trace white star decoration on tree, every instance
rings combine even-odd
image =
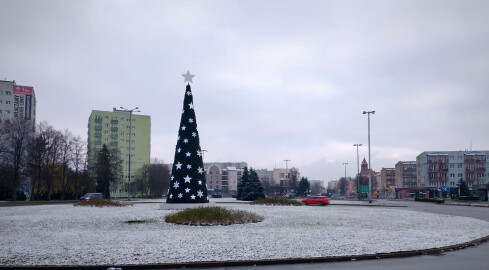
[[[202,174],[203,172],[203,170],[200,166],[198,169],[199,174]]]
[[[187,127],[183,126],[181,128],[183,131],[187,129],[185,128]]]
[[[202,181],[200,179],[198,182],[199,185],[202,185]]]
[[[203,193],[200,189],[197,193],[197,197],[198,196],[201,198],[203,195]]]
[[[195,200],[196,198],[196,196],[192,194],[191,196],[190,196],[192,200]]]
[[[188,143],[188,139],[184,139],[183,143],[184,141],[184,143]]]
[[[187,187],[185,190],[186,193],[189,193],[190,191],[191,190]]]
[[[184,196],[182,195],[184,194],[180,193],[178,194],[178,198],[182,199],[181,198]]]
[[[189,103],[191,104],[188,104],[189,108],[190,109],[194,109],[194,107],[193,103]]]
[[[188,121],[189,123],[193,123],[194,121],[191,117]]]
[[[187,169],[191,169],[193,167],[189,164],[185,167],[187,167]]]
[[[192,80],[192,79],[195,75],[190,74],[189,69],[186,74],[182,74],[182,76],[183,76],[185,80],[184,79],[184,83],[187,82],[193,83]]]
[[[197,135],[194,131],[192,134],[193,137],[196,137]]]
[[[184,179],[185,183],[188,183],[186,182],[190,183],[190,181],[192,178],[187,175]]]
[[[177,170],[178,169],[181,169],[181,167],[183,164],[182,165],[179,161],[176,165]]]
[[[199,150],[198,152],[197,150],[197,154],[200,158],[202,156],[202,152]]]
[[[169,195],[170,199],[173,198],[173,194],[171,194]]]
[[[186,154],[187,157],[190,157],[191,155],[190,151],[189,153],[188,151]]]
[[[174,188],[177,189],[179,186],[179,182],[175,182],[174,184]]]

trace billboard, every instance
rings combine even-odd
[[[16,95],[16,94],[23,95],[32,95],[33,89],[33,87],[23,86],[18,85],[14,85],[13,88],[13,94]]]
[[[32,116],[32,99],[33,87],[22,86],[18,85],[13,85],[14,103],[14,110],[13,110],[15,118],[22,118],[28,120],[30,120]]]

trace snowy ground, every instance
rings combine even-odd
[[[0,208],[0,265],[107,265],[239,260],[246,260],[353,255],[424,249],[445,246],[469,241],[489,234],[489,223],[476,219],[416,212],[398,208],[344,206],[340,207],[330,206],[317,207],[313,206],[254,206],[242,204],[221,204],[226,207],[251,211],[266,217],[263,222],[255,224],[209,227],[182,226],[164,223],[164,216],[173,210],[160,210],[160,205],[155,203],[145,203],[127,207],[103,208],[75,207],[71,205],[49,205]],[[125,220],[148,219],[153,222],[142,224],[125,224]]]

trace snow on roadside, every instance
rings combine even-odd
[[[237,204],[220,205],[230,208],[251,211],[266,217],[263,222],[254,224],[208,227],[185,226],[164,223],[164,215],[175,211],[159,209],[159,204],[145,203],[130,207],[96,208],[67,205],[49,205],[0,208],[0,265],[102,265],[164,263],[202,261],[214,261],[317,257],[368,254],[433,248],[470,241],[489,234],[489,223],[476,219],[418,212],[397,208],[374,208],[347,206],[343,207],[285,206],[274,207]],[[127,224],[123,221],[146,219],[153,222],[140,224]]]

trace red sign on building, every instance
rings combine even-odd
[[[18,85],[14,85],[13,90],[13,94],[28,95],[32,95],[33,89],[33,87],[23,86]]]

